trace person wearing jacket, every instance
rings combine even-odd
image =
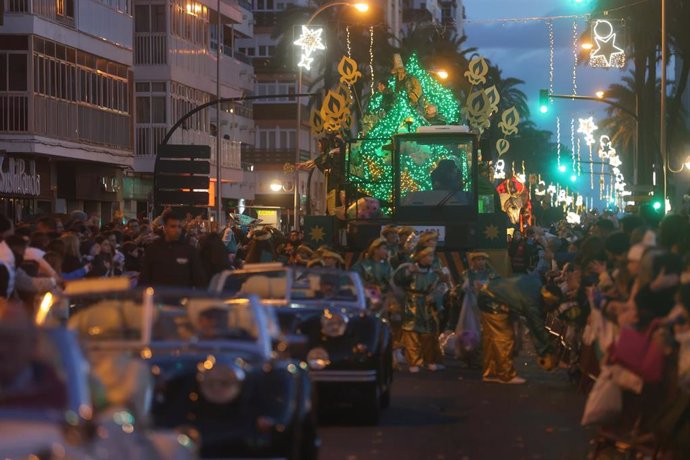
[[[168,212],[163,217],[163,236],[152,243],[146,248],[142,263],[142,270],[139,277],[139,284],[144,285],[207,288],[207,280],[198,251],[181,239],[182,223],[178,215],[173,212]]]

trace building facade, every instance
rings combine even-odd
[[[256,196],[255,205],[281,207],[283,227],[294,226],[294,200],[295,174],[285,169],[286,163],[294,164],[297,158],[297,136],[300,136],[299,161],[307,161],[317,155],[316,139],[310,133],[308,99],[284,98],[276,97],[255,101],[253,111],[255,127],[254,146],[243,150],[243,160],[254,164],[256,177]],[[265,96],[295,94],[298,89],[296,60],[285,67],[275,58],[279,40],[274,35],[283,11],[292,5],[309,6],[309,0],[284,1],[280,0],[254,0],[254,38],[239,40],[239,51],[252,60],[256,76],[255,95]],[[318,172],[313,174],[310,182],[308,171],[300,171],[297,186],[300,199],[300,215],[308,213],[323,213],[325,208],[324,176]],[[302,75],[303,88],[309,88],[312,77],[308,71]],[[301,111],[301,126],[297,127],[297,106]],[[311,210],[306,210],[307,194],[311,195]]]
[[[132,5],[129,0],[0,0],[4,2],[4,23],[0,28],[0,211],[18,221],[39,213],[63,213],[78,209],[109,219],[114,211],[121,207],[124,172],[133,167],[133,128]]]
[[[222,98],[233,98],[253,95],[254,88],[254,71],[249,57],[239,51],[237,45],[240,40],[253,40],[252,2],[248,0],[195,1],[183,0],[134,0],[134,103],[135,107],[134,150],[134,175],[126,209],[141,209],[150,199],[154,161],[157,147],[170,128],[191,110],[200,105],[216,99],[217,93]],[[225,210],[236,209],[243,201],[255,199],[253,166],[242,163],[241,152],[254,144],[253,104],[249,103],[229,102],[220,104],[220,120],[215,105],[192,115],[173,133],[169,144],[205,144],[211,147],[211,198],[215,200],[216,174],[216,131],[221,129],[220,160],[222,184],[222,205]]]

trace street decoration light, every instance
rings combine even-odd
[[[599,128],[594,124],[593,117],[590,117],[585,119],[581,118],[579,120],[579,126],[577,132],[583,134],[585,138],[585,143],[589,146],[595,143],[593,132]]]
[[[624,49],[618,46],[620,36],[617,32],[612,21],[603,19],[596,19],[592,28],[593,40],[596,47],[592,46],[592,50],[590,54],[590,65],[593,67],[624,67],[626,58]]]
[[[300,37],[293,43],[301,48],[301,58],[297,66],[310,70],[313,61],[312,54],[317,50],[325,50],[326,48],[322,41],[321,37],[323,30],[322,28],[316,28],[310,29],[307,25],[302,25],[302,32]]]
[[[276,181],[271,182],[270,187],[271,191],[276,192],[280,192],[282,189],[283,188],[283,184],[279,181],[275,180]]]

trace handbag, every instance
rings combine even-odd
[[[597,379],[587,399],[581,423],[583,425],[600,424],[610,422],[620,415],[622,408],[622,392],[620,387],[614,382],[612,373],[610,367],[604,367]]]
[[[461,355],[464,353],[471,353],[479,347],[479,343],[481,338],[480,313],[477,304],[477,295],[469,289],[464,296],[462,308],[455,331],[456,345],[456,354]]]
[[[619,364],[640,376],[645,383],[656,383],[662,381],[664,358],[663,351],[659,345],[653,340],[652,335],[658,323],[655,321],[650,324],[646,331],[642,332],[629,327],[621,328],[619,339],[611,347],[610,360],[612,363]]]

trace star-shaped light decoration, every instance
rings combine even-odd
[[[603,134],[600,138],[600,147],[598,153],[600,159],[607,159],[616,156],[617,154],[616,150],[613,147],[609,136]]]
[[[612,155],[609,159],[609,163],[612,167],[617,168],[621,166],[622,165],[622,161],[621,161],[619,156],[617,155],[613,156]]]
[[[323,29],[319,28],[310,29],[310,28],[302,24],[302,32],[299,38],[293,43],[301,48],[301,59],[297,66],[310,70],[313,60],[312,55],[314,51],[327,49],[322,41],[321,36]]]
[[[625,64],[625,51],[616,44],[617,35],[611,21],[598,19],[593,26],[593,34],[596,47],[590,54],[590,65],[594,67],[623,67]]]
[[[586,119],[579,119],[579,126],[577,132],[582,133],[585,137],[585,141],[588,146],[590,146],[595,143],[595,138],[594,140],[593,132],[599,128],[594,124],[593,117],[590,117]]]
[[[497,239],[499,236],[499,228],[495,225],[492,224],[485,227],[483,234],[484,232],[484,237],[489,240]]]
[[[309,234],[310,238],[313,242],[317,242],[322,241],[325,239],[325,232],[323,227],[317,225],[312,227]]]

